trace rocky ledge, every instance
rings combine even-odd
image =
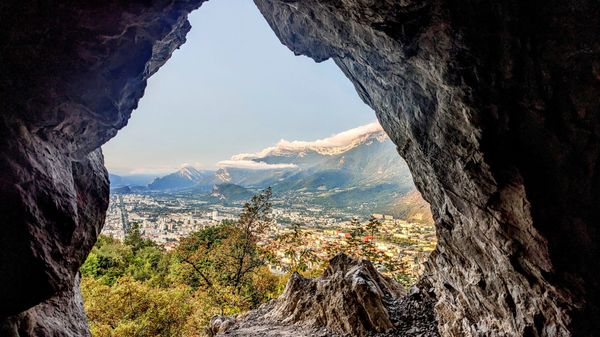
[[[305,278],[296,273],[292,275],[283,294],[279,297],[246,314],[235,317],[227,317],[219,316],[212,319],[208,332],[212,336],[346,336],[438,336],[433,307],[435,302],[430,285],[422,283],[412,288],[408,296],[401,285],[378,272],[369,261],[354,259],[340,253],[331,260],[322,277],[311,279]]]

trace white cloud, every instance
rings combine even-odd
[[[237,161],[254,159],[258,158],[262,158],[269,155],[288,152],[298,152],[312,150],[324,154],[335,154],[343,152],[353,147],[356,143],[361,141],[375,133],[381,132],[383,137],[387,137],[382,128],[378,122],[375,122],[342,132],[323,139],[312,141],[290,141],[282,139],[275,146],[266,148],[259,152],[255,153],[244,153],[232,156],[231,161]]]
[[[285,169],[294,168],[298,167],[294,164],[270,164],[265,162],[248,160],[226,160],[218,163],[219,166],[224,167],[230,167],[250,169],[260,170],[275,169]]]
[[[290,141],[282,139],[275,146],[266,148],[256,153],[244,153],[232,156],[230,160],[219,161],[216,166],[223,167],[232,167],[261,170],[295,168],[297,165],[284,163],[276,164],[270,164],[257,160],[266,156],[287,153],[300,153],[308,151],[315,151],[322,154],[328,155],[332,155],[347,151],[359,143],[375,134],[378,139],[382,140],[388,137],[387,136],[378,122],[374,122],[335,134],[329,137],[312,141]],[[128,170],[130,174],[166,174],[174,172],[186,166],[191,166],[195,168],[204,167],[202,163],[196,162],[192,164],[188,163],[184,163],[178,166],[161,166],[138,168],[132,170]],[[114,170],[120,172],[123,170]],[[114,171],[109,168],[110,172]]]

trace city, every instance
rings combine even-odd
[[[215,202],[205,198],[188,194],[148,193],[137,194],[111,194],[110,202],[103,234],[122,240],[128,228],[134,224],[138,225],[143,237],[150,239],[169,250],[178,244],[179,239],[199,230],[216,225],[225,220],[236,220],[242,210],[244,201],[226,202]],[[290,233],[294,224],[301,229],[302,243],[294,242],[294,249],[310,249],[321,262],[331,257],[331,252],[342,248],[354,229],[356,219],[363,224],[369,219],[364,213],[356,214],[349,210],[325,207],[311,203],[310,195],[293,194],[273,197],[273,224],[261,240],[261,244],[268,245],[275,255],[285,262],[287,258],[284,253],[290,248],[277,239]],[[435,231],[431,220],[414,217],[410,219],[397,219],[390,215],[380,214],[370,214],[378,221],[377,236],[364,236],[363,240],[369,240],[380,253],[403,264],[413,281],[422,273],[423,263],[436,244]],[[275,266],[272,271],[277,272]]]

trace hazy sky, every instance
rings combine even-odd
[[[318,64],[305,56],[296,56],[280,43],[251,0],[217,0],[208,2],[190,16],[192,31],[187,35],[188,40],[149,81],[145,94],[126,127],[113,139],[103,147],[107,167],[115,173],[163,173],[172,171],[186,163],[201,168],[214,168],[216,163],[238,153],[256,152],[283,139],[292,140],[314,140],[376,120],[373,111],[360,100],[352,85],[331,60]]]

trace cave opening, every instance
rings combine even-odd
[[[439,241],[427,264],[427,285],[409,293],[416,300],[428,288],[435,296],[435,312],[440,336],[596,336],[598,329],[598,260],[600,187],[598,178],[599,68],[600,2],[592,0],[552,1],[547,2],[417,1],[253,0],[277,36],[292,52],[320,61],[333,60],[353,84],[361,98],[373,108],[380,123],[410,167],[419,190],[432,206]],[[200,0],[73,2],[29,2],[6,0],[0,6],[0,99],[3,111],[0,117],[0,248],[0,336],[89,336],[81,300],[78,272],[102,228],[110,196],[108,177],[100,147],[126,125],[150,78],[184,42],[189,29],[188,14],[206,1]],[[332,298],[327,292],[312,292],[316,298],[301,297],[321,284],[296,276],[288,296],[311,310],[294,313],[293,318],[306,322],[330,322],[338,330],[341,312],[348,318],[359,317],[361,325],[371,317],[384,318],[385,308],[376,305],[373,316],[365,315],[359,302],[341,306],[322,300]],[[368,266],[354,265],[350,274],[346,261],[340,257],[325,276],[341,282],[340,274],[372,279]],[[421,303],[407,301],[398,316],[414,324],[413,309]],[[382,297],[346,292],[335,298],[371,300]],[[263,331],[275,331],[287,317],[276,316]],[[381,278],[376,283],[384,299],[393,291]],[[294,306],[284,300],[271,309],[282,312]],[[409,325],[403,336],[424,335]],[[390,328],[391,321],[377,320],[379,329]],[[123,293],[134,295],[144,288],[129,287]],[[329,312],[318,311],[316,304],[328,304]],[[177,292],[158,297],[177,298]],[[223,327],[232,322],[222,318]]]
[[[354,88],[331,60],[316,64],[308,58],[294,56],[277,38],[252,3],[239,1],[210,1],[189,16],[192,27],[186,42],[158,72],[150,78],[144,95],[125,128],[102,148],[111,184],[107,217],[100,239],[81,268],[83,294],[93,335],[137,324],[143,311],[130,312],[117,304],[124,286],[136,290],[130,301],[177,308],[176,304],[201,306],[206,314],[192,317],[206,324],[211,314],[230,314],[251,309],[258,303],[280,294],[292,270],[314,278],[321,273],[329,260],[339,253],[370,260],[378,270],[408,288],[417,281],[436,242],[435,231],[429,205],[415,188],[410,170],[381,126],[373,120],[373,111],[360,100]],[[270,273],[278,277],[269,288],[260,289],[262,297],[253,304],[223,305],[224,299],[207,298],[199,289],[215,283],[188,261],[165,262],[180,253],[180,246],[199,232],[203,238],[226,221],[237,221],[246,201],[268,187],[274,189],[271,201],[274,225],[259,238],[259,246],[272,255],[267,264]],[[186,298],[169,292],[173,284],[197,289]],[[151,303],[151,295],[172,296],[174,302]],[[193,330],[201,327],[189,327],[180,320],[177,325]],[[121,319],[115,310],[131,319]]]

